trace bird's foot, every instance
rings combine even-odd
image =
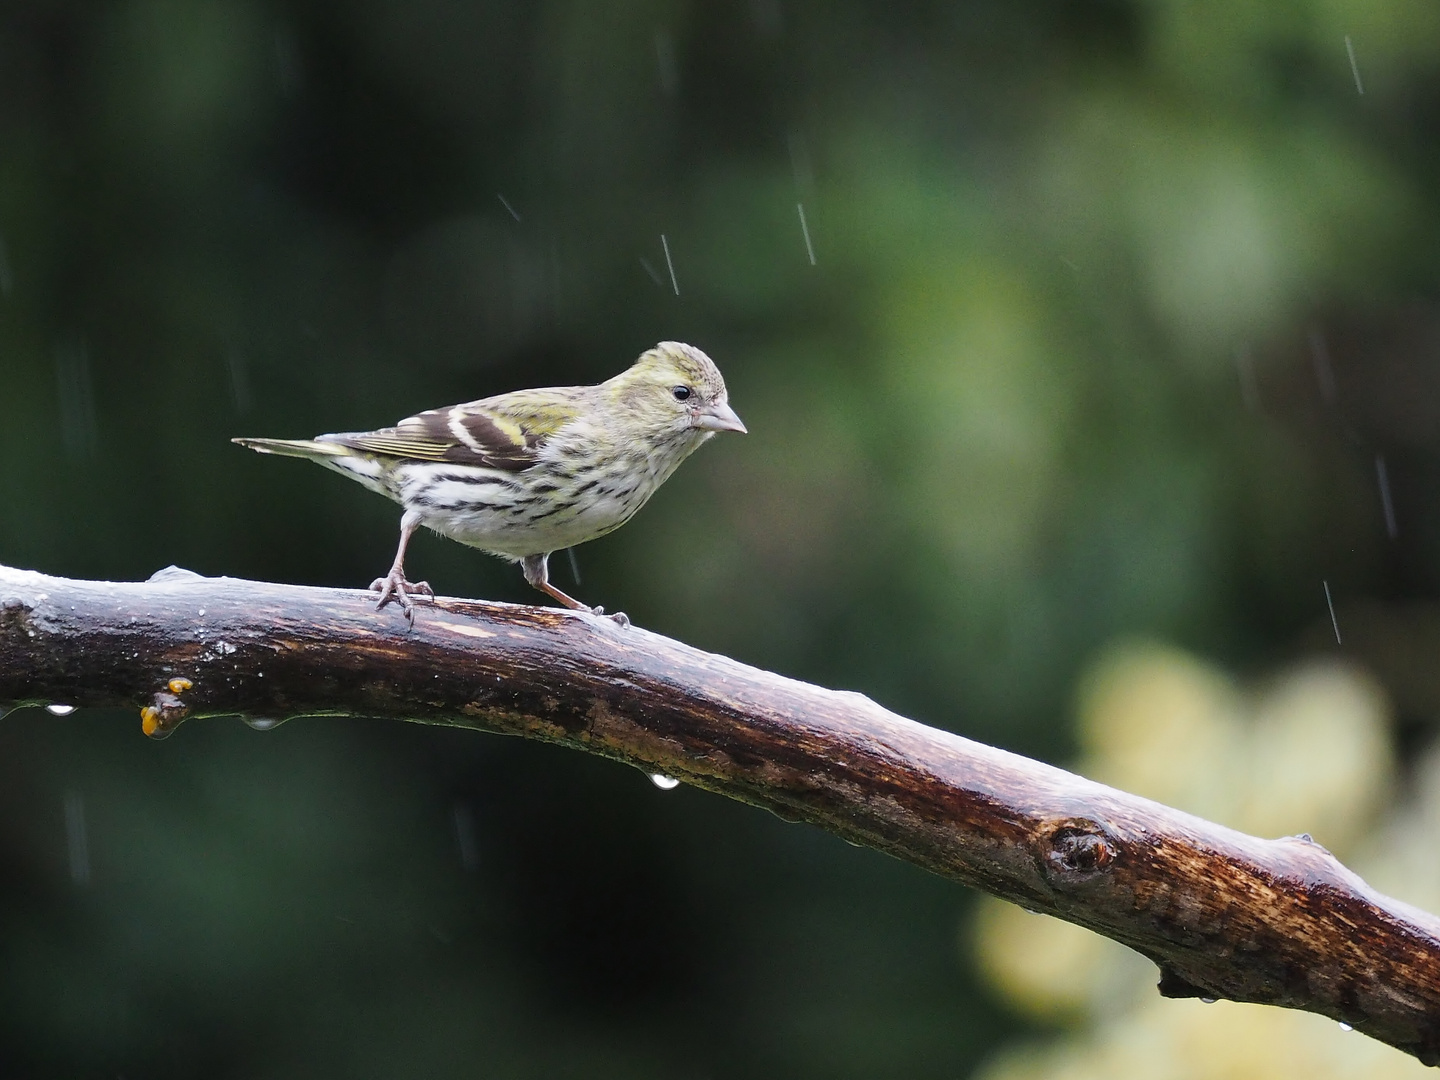
[[[405,579],[402,573],[393,569],[386,577],[376,579],[370,586],[370,590],[380,594],[376,607],[377,611],[382,610],[388,603],[395,602],[399,604],[412,627],[414,622],[413,597],[421,597],[433,601],[435,595],[433,590],[427,582],[412,583]]]
[[[617,612],[607,616],[618,625],[622,627],[627,627],[631,625],[631,621],[628,616],[623,612]],[[591,614],[602,617],[607,617],[603,606],[596,605],[585,609]]]
[[[525,563],[527,580],[534,586],[547,594],[569,609],[601,617],[606,616],[603,606],[590,606],[570,596],[549,583],[544,574],[544,564],[541,560],[538,571],[529,563]],[[616,613],[608,617],[621,626],[630,626],[630,619],[623,613]]]

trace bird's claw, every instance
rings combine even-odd
[[[618,625],[622,627],[627,627],[631,625],[631,621],[628,616],[623,612],[617,612],[607,616]],[[599,617],[607,617],[603,606],[598,605],[588,608],[589,613]]]
[[[377,611],[382,610],[388,603],[395,602],[400,605],[405,616],[412,627],[414,622],[413,597],[421,597],[433,601],[435,594],[428,582],[413,583],[406,580],[401,574],[393,572],[383,578],[379,578],[372,582],[369,589],[380,593],[376,607]]]

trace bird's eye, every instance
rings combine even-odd
[[[683,402],[687,400],[691,397],[693,392],[691,388],[687,386],[681,385],[673,388],[672,392],[675,400]]]

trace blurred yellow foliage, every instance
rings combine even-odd
[[[1078,704],[1083,774],[1260,836],[1308,832],[1382,890],[1432,910],[1440,898],[1440,872],[1424,838],[1440,821],[1440,754],[1423,766],[1412,806],[1389,810],[1382,825],[1375,824],[1392,793],[1392,767],[1387,700],[1373,679],[1357,668],[1332,661],[1307,661],[1249,689],[1194,656],[1154,643],[1131,643],[1111,649],[1083,680]],[[1417,1077],[1430,1075],[1416,1060],[1317,1015],[1231,1002],[1168,1001],[1157,996],[1155,966],[1127,948],[1078,927],[988,899],[975,922],[975,945],[982,972],[1013,1006],[1034,1016],[1079,1024],[1074,1034],[1054,1045],[1011,1047],[981,1069],[982,1080],[1079,1080],[1132,1077],[1242,1080]]]

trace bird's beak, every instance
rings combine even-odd
[[[727,402],[717,401],[698,410],[694,415],[693,426],[700,429],[714,432],[729,431],[747,433],[746,427]]]

